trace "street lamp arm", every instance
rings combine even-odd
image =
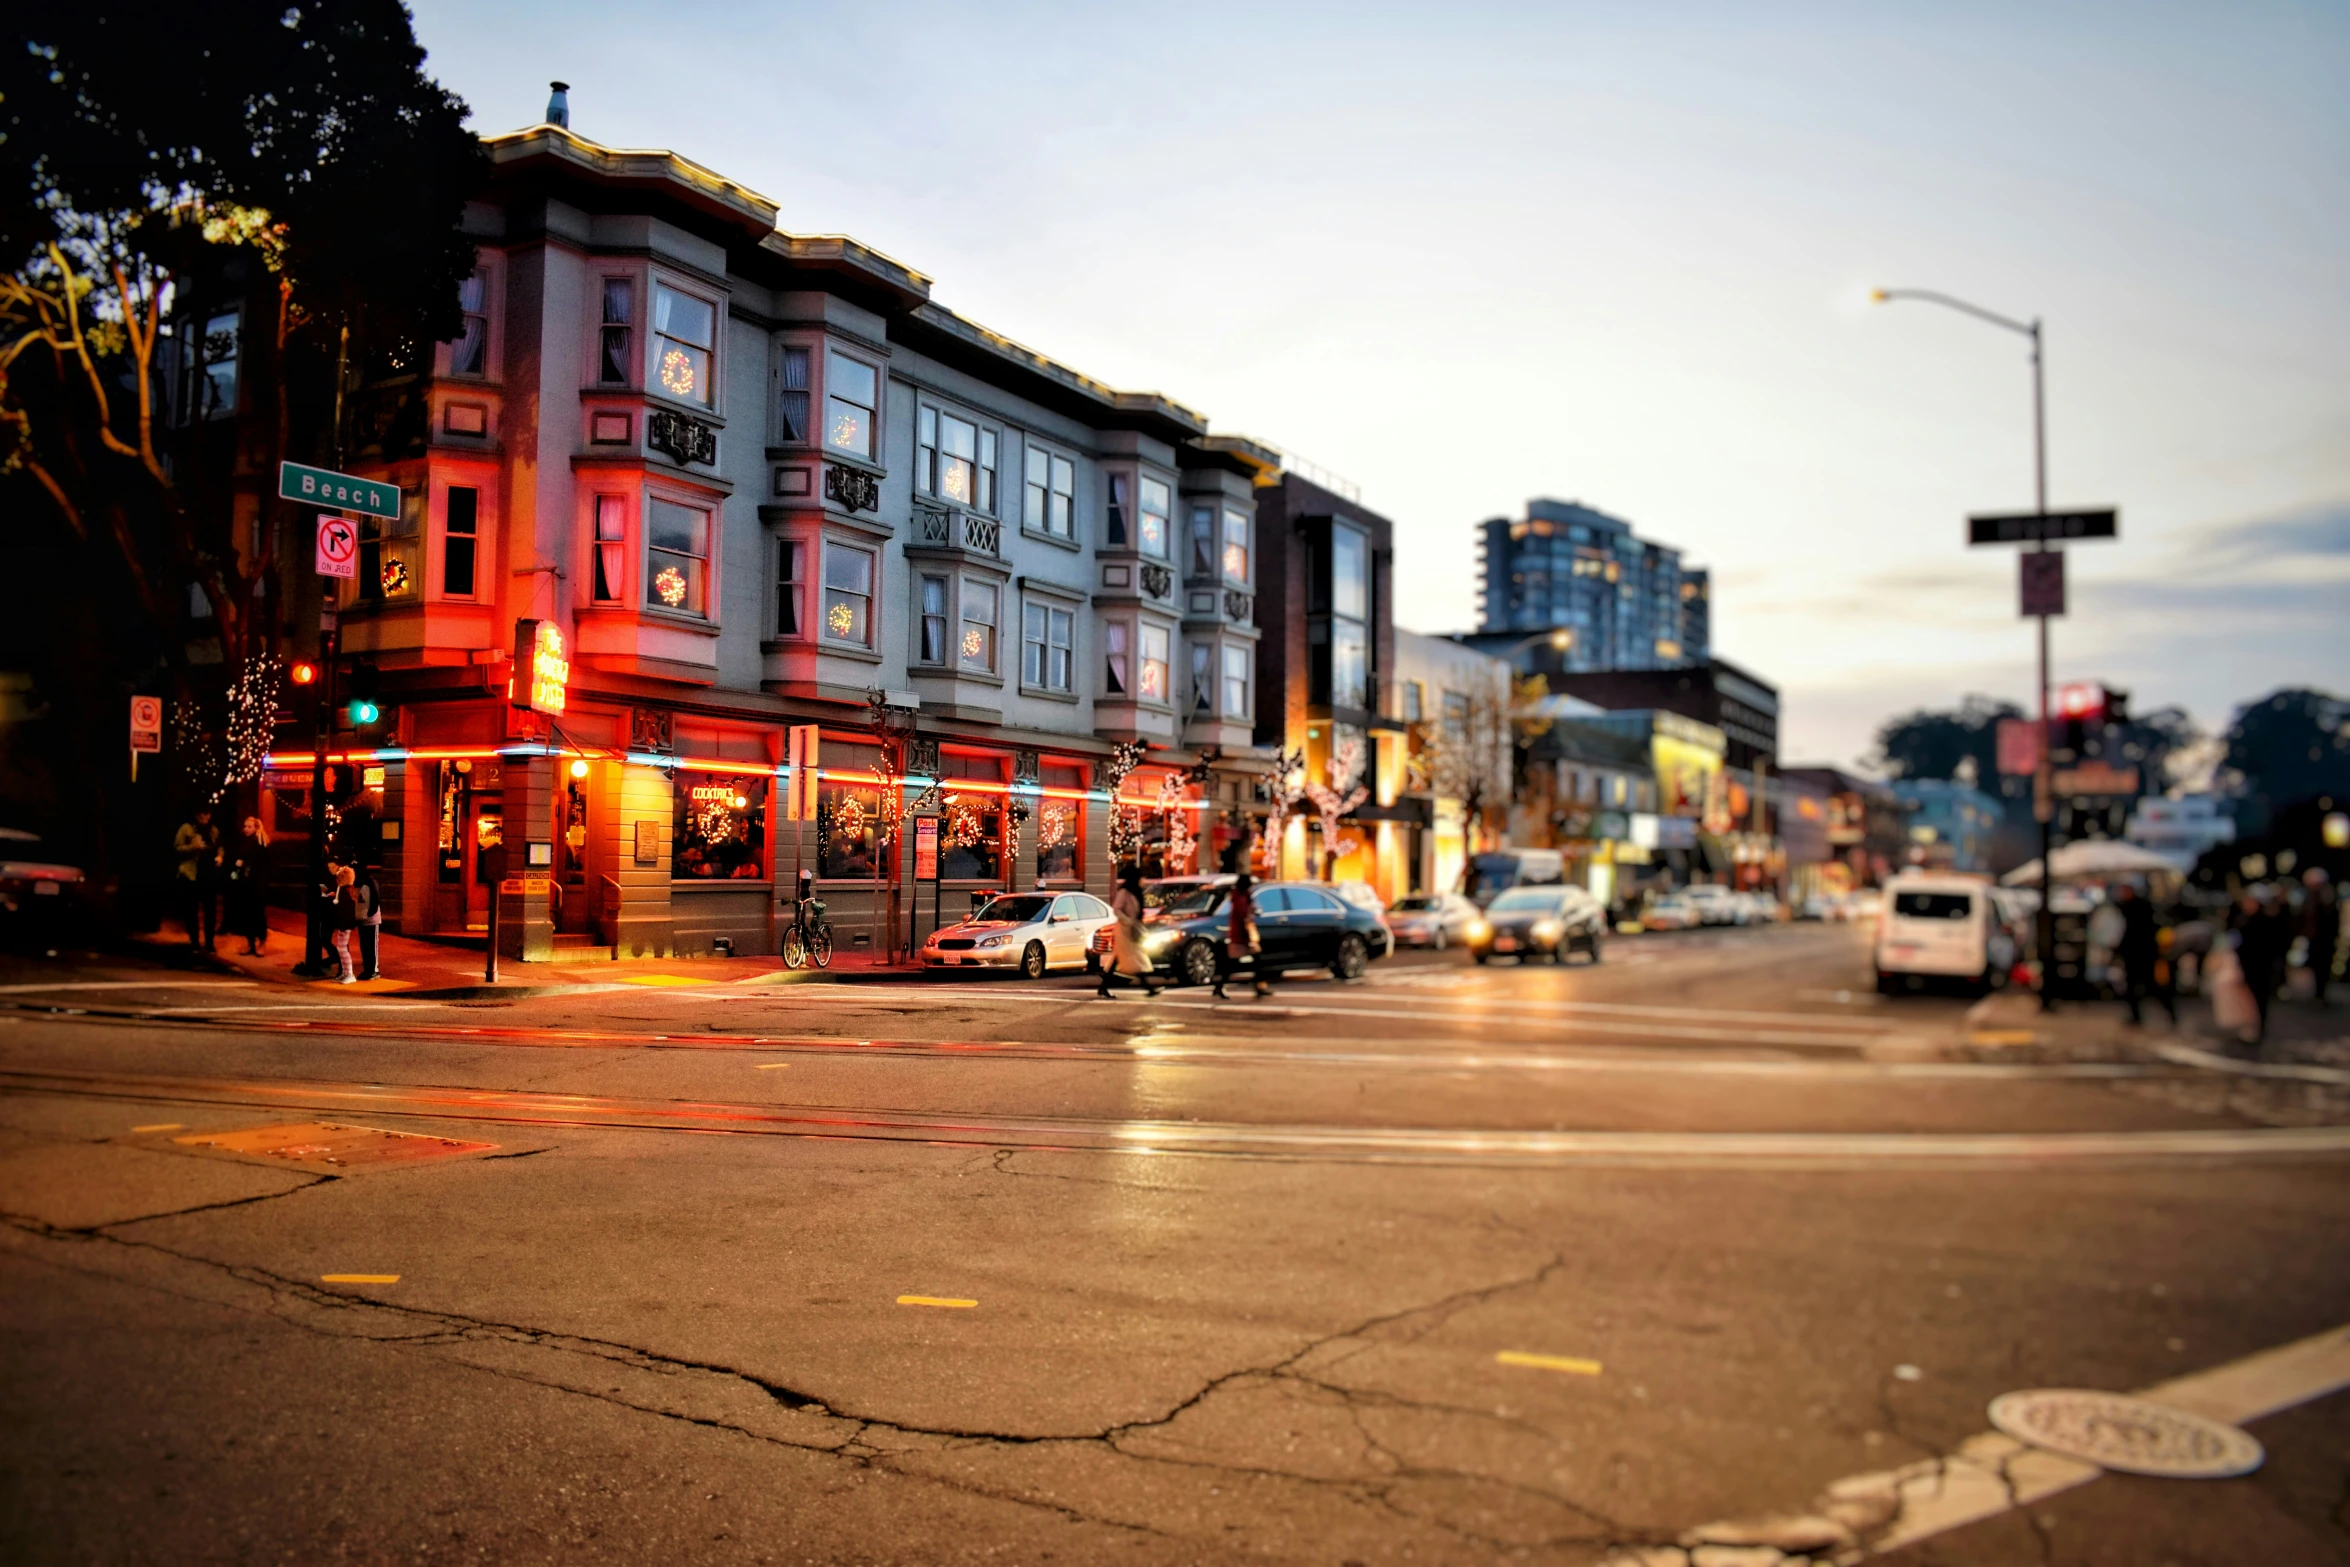
[[[2012,319],[1939,291],[1916,289],[1878,289],[1873,292],[1873,301],[1883,303],[1910,300],[1939,304],[1988,323],[2036,339],[2040,336],[2038,322],[2027,323]]]

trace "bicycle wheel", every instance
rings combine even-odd
[[[780,955],[787,968],[796,970],[805,963],[808,955],[803,937],[798,927],[794,925],[786,928],[781,936]]]
[[[828,967],[833,955],[833,939],[828,925],[817,925],[811,934],[809,945],[809,955],[818,969]]]

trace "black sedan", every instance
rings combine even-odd
[[[1287,969],[1328,968],[1337,979],[1359,979],[1370,961],[1391,955],[1392,937],[1379,914],[1341,899],[1326,886],[1303,882],[1258,884],[1252,891],[1260,944],[1259,971],[1268,977]],[[1210,886],[1167,904],[1147,932],[1146,944],[1155,964],[1172,971],[1178,983],[1212,984],[1229,929],[1228,886]]]
[[[1469,942],[1475,962],[1485,964],[1495,955],[1514,956],[1524,962],[1545,955],[1557,964],[1573,949],[1587,951],[1593,964],[1600,961],[1606,925],[1605,910],[1591,893],[1570,885],[1515,887],[1497,896],[1484,910],[1484,919],[1470,930]]]

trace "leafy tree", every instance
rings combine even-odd
[[[113,0],[96,6],[28,9],[0,45],[0,477],[24,529],[16,543],[46,569],[6,585],[49,634],[33,641],[43,687],[118,736],[121,692],[159,676],[179,700],[174,732],[212,763],[191,781],[208,796],[249,771],[254,712],[271,708],[299,516],[273,497],[279,460],[330,462],[339,454],[345,394],[363,369],[414,366],[460,326],[456,287],[474,262],[457,220],[485,165],[461,103],[427,77],[407,13],[397,0],[233,0],[204,6]],[[198,323],[202,313],[233,302],[238,395],[233,419],[182,429],[169,417]],[[243,696],[245,756],[223,755],[229,691]],[[86,743],[70,769],[101,785],[115,775]],[[189,613],[207,622],[191,646]]]
[[[2287,687],[2237,710],[2226,733],[2221,788],[2235,797],[2239,834],[2250,839],[2267,833],[2278,814],[2318,797],[2350,798],[2350,701],[2321,691]]]
[[[1978,694],[1969,694],[1956,711],[1917,710],[1888,721],[1879,731],[1877,762],[1895,779],[1953,779],[1960,775],[1962,760],[1972,758],[1977,785],[1990,790],[1997,776],[1997,727],[2000,720],[2027,716],[2015,704]]]

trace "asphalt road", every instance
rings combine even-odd
[[[1789,1557],[1924,1563],[2294,1563],[2350,1560],[2350,1336],[2350,1130],[2246,1119],[2163,1062],[1966,1060],[1963,999],[1877,999],[1857,932],[1810,926],[1618,940],[1602,965],[1471,968],[1459,954],[1405,956],[1352,986],[1300,975],[1270,1001],[1096,1000],[1082,979],[725,985],[722,965],[681,965],[671,981],[512,1002],[434,1003],[289,989],[111,959],[0,968],[0,1552],[21,1562],[1663,1562],[1748,1567]],[[2042,1497],[2012,1473],[1962,1507],[1989,1400],[2021,1387],[2141,1389],[2223,1368],[2176,1395],[2247,1422],[2268,1456],[2249,1477],[2191,1482],[2104,1474]],[[1729,1519],[1778,1548],[1673,1543]],[[2245,1358],[2331,1332],[2284,1362]]]

